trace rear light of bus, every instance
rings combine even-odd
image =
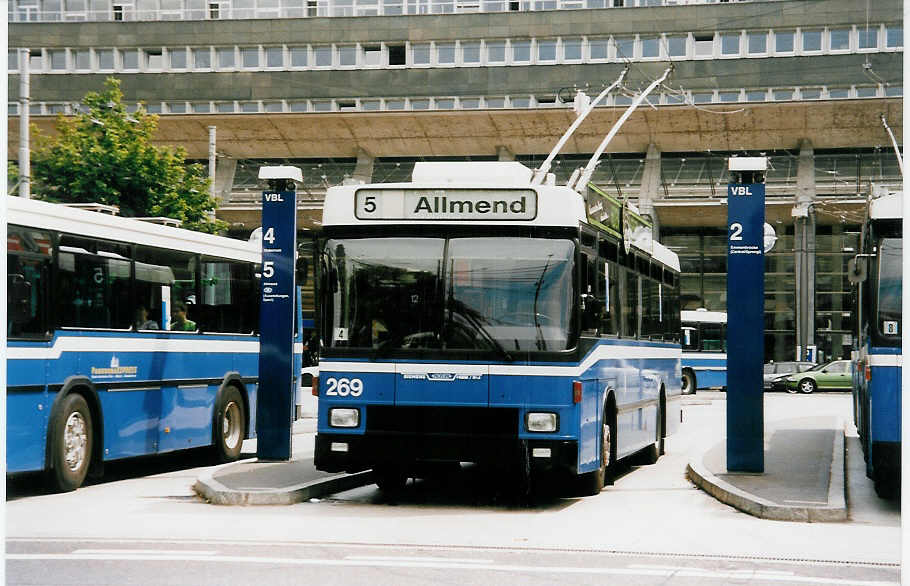
[[[872,380],[871,379],[871,366],[869,363],[865,363],[864,366],[864,377],[867,382]]]
[[[311,392],[312,396],[317,397],[319,396],[319,376],[313,376],[312,379]]]
[[[582,385],[581,381],[573,381],[573,403],[577,404],[581,402],[582,398]]]

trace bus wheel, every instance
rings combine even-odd
[[[691,370],[684,370],[682,373],[682,394],[696,394],[696,378],[694,374]]]
[[[900,495],[900,481],[892,471],[881,471],[875,470],[874,489],[879,498],[886,499],[894,499]]]
[[[807,394],[811,394],[816,390],[817,386],[815,381],[810,378],[806,378],[799,382],[798,387],[801,393]]]
[[[404,471],[399,467],[392,465],[381,465],[373,468],[374,478],[375,482],[380,490],[388,495],[393,496],[398,495],[404,488],[407,482],[407,477]]]
[[[580,477],[582,493],[586,495],[598,495],[606,484],[612,484],[615,468],[616,451],[615,416],[612,411],[605,410],[602,422],[602,431],[600,435],[600,466],[597,470],[585,474]]]
[[[664,444],[662,418],[663,409],[661,397],[657,415],[657,438],[655,442],[644,449],[641,455],[641,463],[645,465],[650,465],[655,464],[658,460],[660,455],[664,454]]]
[[[226,387],[215,414],[215,423],[214,437],[216,453],[219,461],[224,462],[236,461],[240,456],[242,445],[245,435],[245,411],[240,392],[234,387]]]
[[[59,415],[54,422],[53,444],[50,449],[52,462],[51,479],[52,488],[62,492],[72,491],[82,485],[88,471],[91,459],[93,436],[92,419],[88,404],[82,396],[72,392],[64,398]]]

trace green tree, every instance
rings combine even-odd
[[[8,161],[7,186],[7,193],[10,194],[14,193],[18,190],[19,180],[19,169],[17,164],[12,161]]]
[[[185,149],[153,146],[151,140],[157,128],[158,117],[141,109],[130,114],[122,102],[122,93],[119,79],[107,78],[103,92],[89,92],[83,99],[79,113],[70,117],[59,116],[56,125],[58,135],[52,138],[36,136],[37,147],[31,155],[33,190],[36,198],[65,203],[97,203],[119,206],[121,215],[129,217],[160,216],[181,220],[184,228],[210,233],[223,232],[228,224],[214,218],[214,210],[218,201],[209,195],[209,180],[202,165],[186,163]]]

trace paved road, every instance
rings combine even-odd
[[[394,503],[370,485],[315,502],[279,507],[224,507],[205,504],[189,488],[207,463],[198,455],[149,459],[115,466],[104,480],[69,494],[41,494],[20,481],[7,486],[7,580],[9,584],[300,584],[352,584],[485,583],[507,579],[515,583],[718,584],[862,584],[897,583],[901,536],[898,503],[878,500],[864,474],[857,439],[848,437],[850,519],[847,523],[811,524],[760,520],[736,511],[698,490],[683,476],[689,454],[724,431],[725,400],[722,393],[702,393],[686,399],[684,427],[667,445],[668,453],[655,466],[629,467],[616,484],[595,497],[548,496],[528,505],[512,500],[485,471],[469,467],[440,483],[412,483]],[[848,394],[768,395],[765,404],[765,419],[833,414],[851,420]]]

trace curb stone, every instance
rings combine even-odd
[[[718,500],[748,514],[761,518],[774,520],[808,522],[835,522],[847,520],[845,489],[844,425],[840,424],[835,427],[827,506],[803,506],[781,505],[742,490],[714,475],[703,463],[703,454],[687,464],[687,475],[694,484]]]
[[[278,490],[272,489],[259,489],[235,490],[226,486],[214,478],[215,473],[225,467],[234,465],[238,463],[229,463],[214,468],[201,475],[193,485],[193,490],[210,504],[243,506],[260,505],[288,505],[306,501],[313,498],[320,498],[326,495],[363,486],[374,482],[372,470],[351,474],[344,473],[315,480]],[[259,461],[254,459],[243,463],[255,463]]]

